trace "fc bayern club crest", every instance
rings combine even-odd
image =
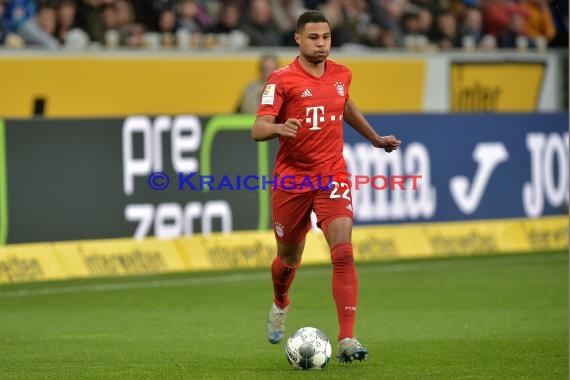
[[[341,82],[336,82],[334,85],[336,89],[339,96],[345,96],[344,84]]]

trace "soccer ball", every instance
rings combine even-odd
[[[317,328],[311,327],[303,327],[292,334],[287,341],[285,348],[286,357],[289,362],[294,368],[306,370],[311,369],[322,369],[329,362],[332,352],[331,345],[325,333]]]

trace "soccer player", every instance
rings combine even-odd
[[[351,72],[348,68],[327,59],[331,46],[331,28],[324,15],[316,11],[307,11],[298,18],[295,39],[299,47],[299,55],[292,63],[273,72],[267,80],[251,135],[255,141],[264,141],[278,137],[280,143],[274,174],[275,181],[271,195],[273,227],[277,243],[277,254],[271,266],[274,298],[267,323],[267,338],[274,345],[283,339],[290,301],[288,291],[301,261],[306,235],[311,227],[310,215],[313,210],[317,217],[317,226],[323,231],[331,251],[332,271],[332,293],[336,305],[339,327],[337,358],[342,362],[367,359],[368,351],[353,335],[357,302],[358,288],[351,241],[353,214],[350,187],[329,179],[347,172],[343,155],[343,120],[375,146],[389,152],[397,149],[401,141],[392,135],[381,137],[369,124],[349,96]]]

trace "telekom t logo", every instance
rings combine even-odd
[[[318,130],[322,129],[318,126],[318,122],[322,122],[321,123],[325,121],[324,112],[324,106],[318,106],[314,107],[307,107],[306,110],[306,122],[310,124],[312,120],[312,126],[308,129],[311,130]],[[320,112],[321,116],[318,116]]]

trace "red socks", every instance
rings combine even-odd
[[[282,262],[280,258],[277,255],[273,261],[271,269],[274,292],[274,301],[277,306],[282,309],[286,308],[290,303],[288,292],[290,286],[295,276],[295,272],[299,265],[298,263],[293,266],[290,266]]]
[[[338,340],[348,337],[352,338],[355,321],[356,313],[358,290],[357,276],[354,264],[353,252],[351,243],[341,243],[332,248],[331,253],[332,264],[333,268],[332,273],[332,291],[337,310],[338,319],[340,330]],[[292,266],[283,263],[277,255],[273,261],[271,269],[274,292],[274,301],[277,306],[282,309],[286,308],[290,303],[288,292],[291,284],[295,276],[299,263]]]
[[[352,338],[356,312],[358,289],[357,276],[354,264],[353,252],[351,243],[342,243],[333,247],[331,251],[331,256],[333,268],[332,275],[332,291],[336,306],[340,330],[338,340],[348,337]]]

